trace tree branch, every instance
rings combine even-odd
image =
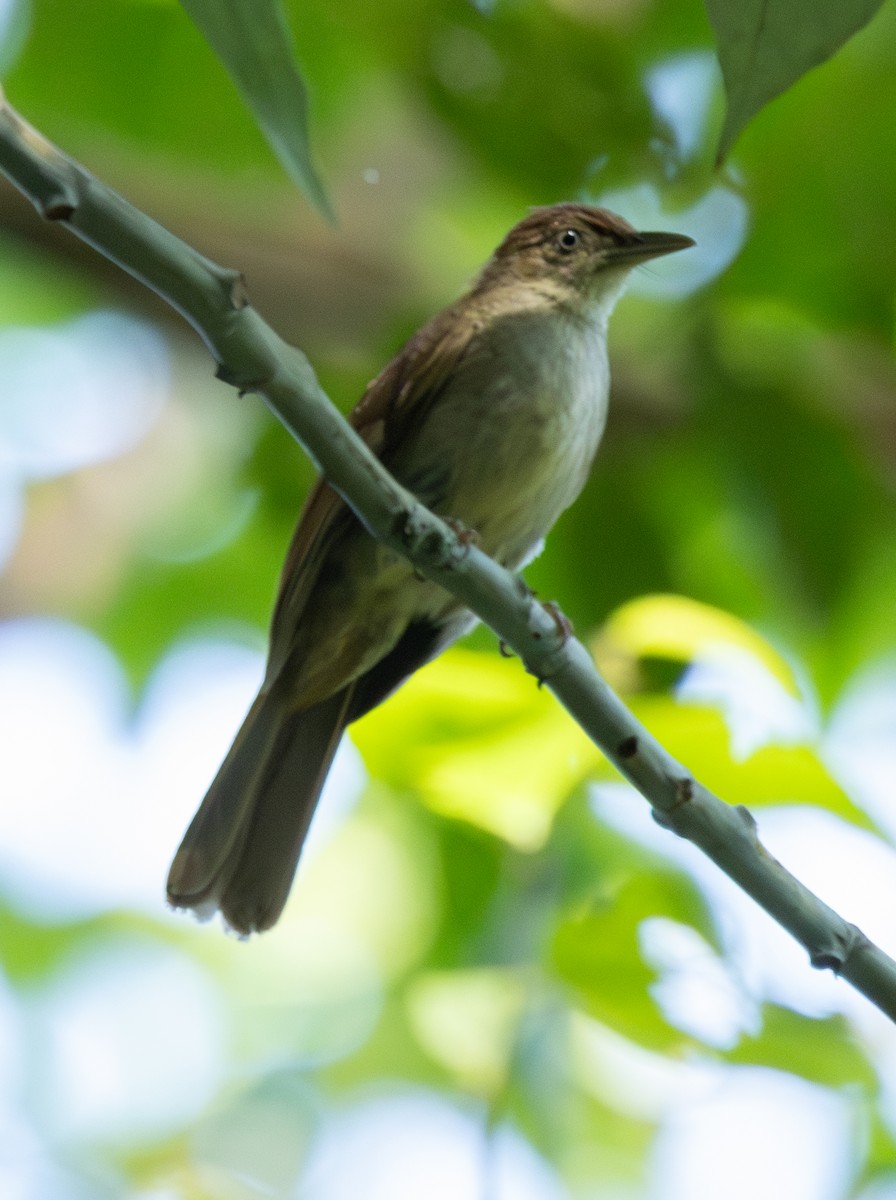
[[[27,124],[0,95],[0,168],[47,220],[63,222],[72,232],[160,295],[192,325],[217,360],[219,377],[244,392],[257,392],[298,440],[371,533],[408,558],[420,572],[455,595],[520,656],[529,671],[544,682],[618,770],[646,797],[658,823],[695,843],[806,948],[812,965],[841,975],[896,1021],[896,963],[806,888],[766,851],[757,837],[754,819],[745,808],[729,808],[699,783],[634,718],[599,675],[585,646],[563,632],[557,619],[532,597],[525,584],[458,536],[394,480],[343,419],[322,390],[306,357],[282,341],[250,306],[240,274],[209,261],[95,179]]]

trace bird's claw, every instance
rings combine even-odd
[[[471,546],[479,546],[480,542],[480,537],[477,531],[467,526],[458,519],[450,517],[443,517],[445,524],[453,531],[457,538],[459,547],[465,551]]]
[[[541,602],[541,606],[554,622],[559,636],[559,643],[554,653],[560,652],[574,633],[573,627],[570,621],[554,601]],[[549,676],[542,676],[527,666],[527,670],[536,677],[539,689],[541,688]],[[533,628],[532,635],[536,641],[541,640],[541,633]]]
[[[553,601],[542,602],[543,608],[553,620],[560,636],[560,648],[574,635],[574,629],[572,624],[568,617],[562,611],[557,603]]]

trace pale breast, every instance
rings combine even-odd
[[[484,550],[514,567],[527,558],[561,514],[573,502],[584,485],[605,424],[609,384],[605,331],[554,311],[547,314],[535,313],[514,319],[491,341],[490,355],[473,357],[468,371],[460,371],[449,393],[436,407],[426,428],[426,446],[442,449],[441,462],[451,482],[440,510],[466,523],[478,532]]]

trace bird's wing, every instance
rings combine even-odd
[[[373,452],[388,465],[402,446],[410,431],[418,429],[475,340],[476,326],[472,321],[457,321],[455,306],[445,310],[417,332],[369,385],[348,420]],[[272,621],[269,678],[277,674],[288,656],[310,592],[328,555],[357,519],[339,495],[323,478],[311,490],[301,513],[284,564]]]

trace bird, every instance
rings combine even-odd
[[[351,425],[398,481],[429,508],[473,533],[480,548],[510,570],[519,570],[537,554],[549,530],[583,488],[605,426],[609,388],[607,320],[634,266],[695,244],[682,234],[640,231],[606,208],[567,202],[534,209],[510,230],[466,293],[418,330],[370,383],[349,417]],[[284,909],[315,807],[344,730],[469,629],[476,621],[461,603],[368,532],[343,499],[321,477],[304,503],[284,564],[271,624],[269,654],[262,686],[173,858],[166,888],[169,903],[204,918],[219,910],[226,925],[241,936],[270,929]]]

